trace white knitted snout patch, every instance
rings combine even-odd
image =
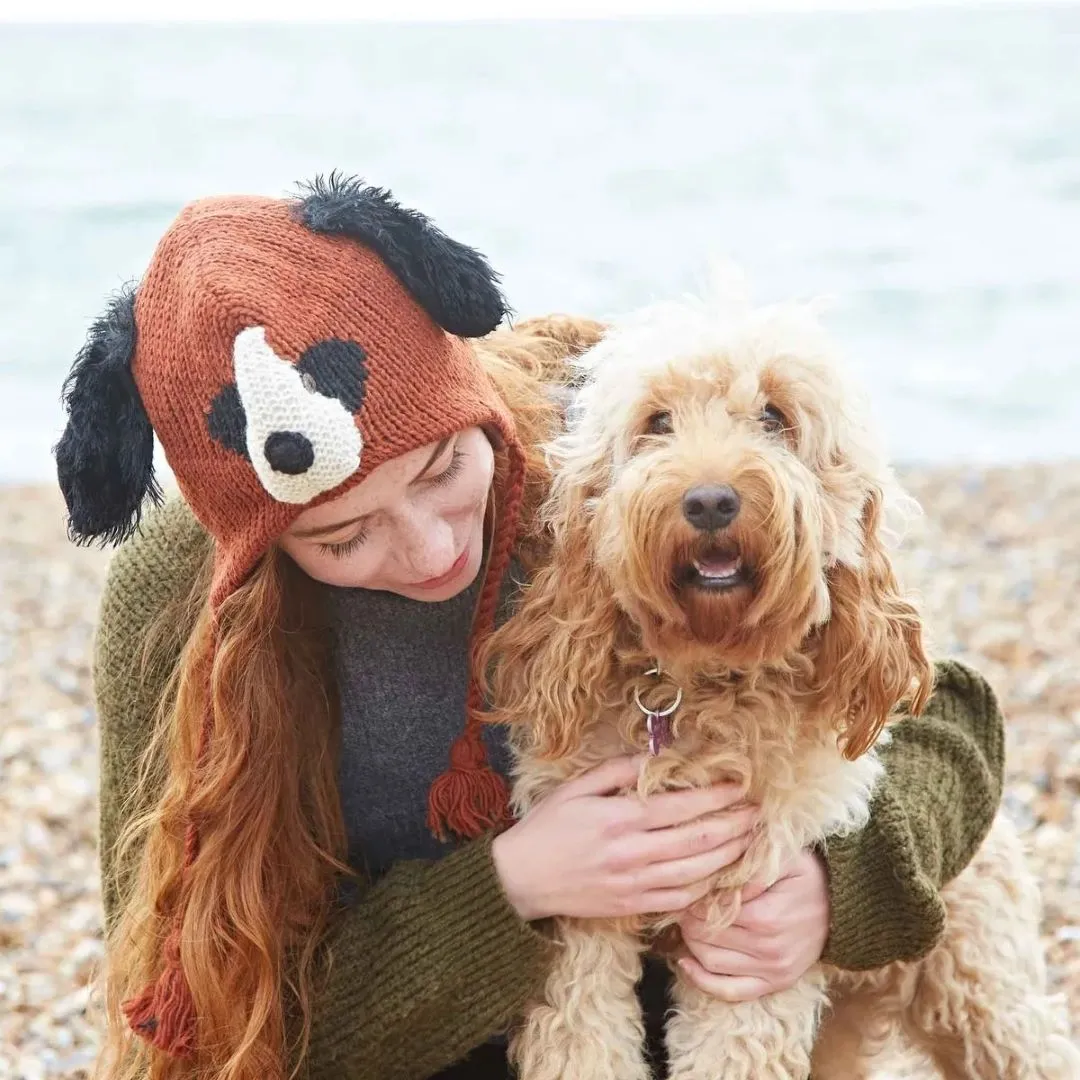
[[[233,351],[237,390],[246,416],[246,442],[249,458],[264,489],[279,502],[301,505],[338,486],[359,468],[364,443],[354,415],[338,400],[319,393],[309,380],[303,380],[295,364],[279,357],[267,343],[264,327],[256,326],[242,330],[235,339]],[[305,439],[310,448],[310,463],[301,468],[308,454],[299,454],[299,464],[293,463],[287,472],[273,466],[267,455],[268,442],[273,447],[272,437],[303,447]]]

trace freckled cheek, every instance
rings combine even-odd
[[[385,564],[380,561],[356,556],[352,556],[339,562],[337,566],[329,568],[335,575],[334,583],[343,587],[360,588],[379,588],[384,575],[383,570]]]
[[[459,501],[462,512],[472,512],[484,509],[490,488],[490,478],[481,474],[471,478],[471,482],[465,485],[466,489]]]
[[[432,492],[429,508],[433,516],[441,517],[446,521],[454,521],[483,512],[490,486],[490,478],[484,475],[484,470],[475,470],[459,477],[456,483]]]
[[[467,504],[471,507],[479,506],[481,510],[486,505],[490,492],[494,471],[494,461],[489,448],[487,447],[480,466],[470,471],[465,478],[466,482],[464,486],[468,488]]]
[[[329,585],[344,587],[364,587],[374,583],[380,571],[380,564],[378,554],[371,552],[357,552],[342,558],[336,557],[329,553],[309,551],[297,555],[296,560],[301,569],[310,577]]]

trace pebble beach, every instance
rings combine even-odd
[[[89,981],[102,953],[96,838],[97,739],[89,670],[92,633],[108,555],[73,547],[65,539],[60,498],[50,487],[0,487],[0,1080],[86,1077],[97,1046],[96,1021],[88,1006]],[[1076,1033],[1080,1026],[1080,462],[1045,466],[904,469],[901,479],[925,509],[925,519],[900,552],[899,567],[906,586],[921,596],[936,656],[954,656],[979,668],[994,684],[1008,719],[1008,779],[1005,805],[1023,832],[1044,891],[1044,938],[1053,990],[1063,994]]]

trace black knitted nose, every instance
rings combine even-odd
[[[278,431],[267,436],[264,448],[266,460],[275,471],[289,475],[297,475],[305,473],[314,463],[314,451],[310,440],[300,432]]]

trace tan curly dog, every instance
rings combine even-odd
[[[762,825],[744,858],[716,877],[711,917],[729,923],[738,912],[741,884],[774,871],[797,851],[865,823],[890,717],[901,703],[918,713],[931,693],[933,676],[918,610],[899,590],[888,553],[889,526],[913,506],[894,482],[863,401],[842,374],[812,306],[755,307],[733,295],[658,305],[618,323],[578,361],[580,386],[565,435],[553,445],[554,487],[546,508],[552,555],[487,651],[495,720],[510,724],[517,757],[515,807],[523,813],[555,786],[614,755],[651,750],[640,776],[640,794],[735,779],[762,811]],[[928,1052],[948,1080],[1015,1080],[1080,1077],[1080,1061],[1045,990],[1039,894],[1010,825],[1000,817],[973,864],[944,890],[950,920],[942,942],[922,961],[854,976],[818,965],[788,990],[742,1004],[725,1004],[677,978],[666,1034],[672,1080],[807,1080],[851,1080],[868,1075],[873,1054],[893,1029]],[[644,951],[672,918],[555,921],[559,951],[543,995],[522,1020],[511,1049],[522,1080],[647,1080],[641,1017],[635,991]]]

